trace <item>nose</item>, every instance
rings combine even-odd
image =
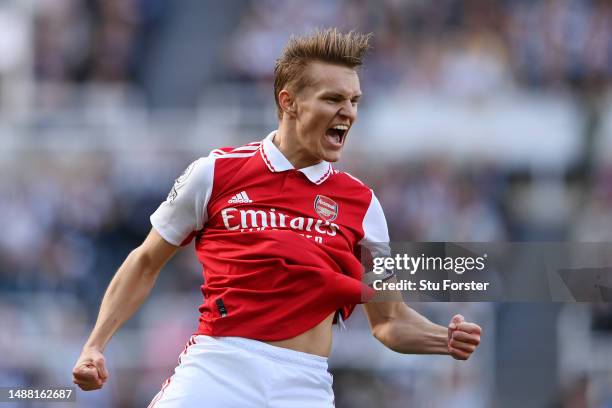
[[[348,119],[352,122],[356,120],[357,116],[357,105],[354,105],[350,100],[346,100],[348,101],[345,101],[340,110],[338,113],[341,117]]]

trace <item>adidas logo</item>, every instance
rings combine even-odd
[[[229,201],[228,199],[228,203],[232,204],[241,203],[251,203],[253,202],[248,196],[246,192],[247,191],[243,191],[238,194],[234,195]]]

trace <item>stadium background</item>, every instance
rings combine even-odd
[[[140,243],[149,229],[148,216],[165,197],[173,181],[187,164],[215,147],[259,140],[276,126],[271,80],[272,65],[289,35],[323,25],[374,32],[374,48],[361,75],[364,99],[341,166],[374,187],[386,212],[393,241],[612,241],[612,1],[394,0],[230,1],[196,0],[0,0],[0,356],[0,386],[71,385],[71,369],[94,321],[101,296],[114,271],[131,249]],[[445,325],[456,310],[482,325],[485,333],[482,349],[466,364],[437,356],[403,356],[386,351],[370,335],[361,312],[350,319],[347,331],[336,332],[331,364],[338,407],[612,407],[612,307],[608,304],[414,304],[433,320]],[[196,324],[201,272],[189,246],[165,268],[147,305],[113,338],[106,354],[112,378],[102,391],[78,394],[78,407],[144,407],[174,367],[177,356]]]

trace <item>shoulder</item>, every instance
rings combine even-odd
[[[237,147],[223,147],[212,150],[205,159],[209,164],[211,173],[214,180],[222,179],[226,181],[230,178],[234,178],[237,173],[249,163],[254,156],[259,155],[259,151],[261,142],[254,142]]]
[[[177,197],[178,190],[212,185],[217,169],[216,163],[219,161],[229,162],[224,159],[233,159],[248,158],[256,154],[260,146],[261,142],[254,142],[238,147],[221,147],[213,150],[206,156],[201,157],[192,162],[175,181],[168,199]]]
[[[261,144],[261,141],[246,144],[242,146],[236,147],[222,147],[215,149],[211,151],[208,157],[212,160],[221,159],[230,159],[243,158],[250,157],[257,153]]]

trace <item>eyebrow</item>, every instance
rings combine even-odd
[[[323,95],[327,97],[335,97],[344,98],[346,97],[345,94],[333,91],[327,91],[329,92],[325,92]],[[362,94],[357,94],[350,99],[353,100],[358,100],[361,98]]]

